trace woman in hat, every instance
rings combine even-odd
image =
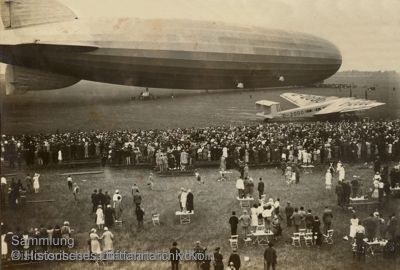
[[[36,173],[35,174],[33,178],[33,188],[35,193],[39,193],[40,184],[39,181],[40,174]]]
[[[115,203],[115,218],[117,221],[121,220],[122,213],[123,211],[121,197],[119,197],[117,201]]]
[[[372,193],[371,196],[374,199],[378,199],[379,197],[379,183],[381,179],[380,173],[378,172],[376,172],[373,179],[373,188],[374,188]]]
[[[101,205],[99,205],[96,211],[96,223],[99,229],[102,229],[104,225],[104,223],[105,223],[103,210]]]
[[[331,190],[332,184],[332,174],[330,169],[328,169],[325,175],[325,184],[326,190]]]
[[[113,242],[114,236],[108,229],[108,227],[104,227],[104,231],[101,238],[103,241],[104,246],[103,251],[105,252],[109,252],[113,251]]]
[[[90,240],[90,245],[91,253],[98,255],[101,253],[100,238],[97,233],[97,230],[93,228],[92,230],[91,228],[91,232],[89,236]]]

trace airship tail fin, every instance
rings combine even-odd
[[[0,0],[0,13],[3,25],[5,29],[12,29],[41,24],[51,23],[72,20],[77,18],[73,11],[56,0]]]

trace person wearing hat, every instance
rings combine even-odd
[[[78,201],[79,185],[78,187],[77,183],[74,183],[73,186],[73,190],[72,192],[74,196],[75,201]]]
[[[224,270],[223,260],[223,256],[220,252],[220,247],[217,247],[213,255],[214,261],[214,270]]]
[[[176,246],[178,246],[177,242],[174,241],[170,250],[170,254],[171,268],[173,270],[179,270],[180,253],[180,249]]]
[[[114,194],[113,197],[112,201],[113,199],[113,207],[115,207],[115,202],[119,200],[117,199],[120,198],[122,199],[122,195],[121,197],[119,190],[117,189]]]
[[[111,228],[113,226],[115,218],[115,211],[111,206],[109,203],[104,211],[104,216],[105,226]]]
[[[269,270],[272,266],[272,270],[273,270],[277,269],[275,268],[277,263],[277,255],[276,251],[273,247],[273,243],[271,242],[269,242],[267,247],[264,252],[264,269]]]
[[[33,179],[33,185],[34,193],[39,193],[40,184],[39,181],[40,174],[36,173],[35,172]]]
[[[257,189],[259,193],[259,199],[261,199],[263,194],[264,194],[264,182],[263,182],[261,177],[260,176],[259,181],[257,187]]]
[[[390,186],[393,188],[400,184],[400,165],[395,165],[390,172]]]
[[[207,247],[204,247],[203,250],[204,255],[201,262],[201,269],[204,270],[210,270],[211,268],[211,257],[206,253],[207,251]]]
[[[239,218],[239,222],[240,220],[242,223],[242,227],[244,235],[244,239],[247,239],[247,236],[251,222],[251,218],[246,209],[245,210],[244,208],[243,213]]]
[[[97,233],[97,230],[93,228],[92,227],[89,237],[90,245],[90,249],[91,253],[98,255],[101,254],[102,250],[101,252],[100,238]]]
[[[64,221],[63,225],[60,230],[62,237],[62,238],[67,239],[69,239],[71,235],[72,229],[71,231],[70,224],[68,221]]]
[[[192,192],[191,193],[191,189],[189,189],[188,188],[187,193],[186,210],[189,212],[193,212],[194,208],[194,196]]]
[[[97,189],[95,189],[93,193],[91,195],[92,209],[92,213],[93,213],[97,210],[97,206],[100,204],[98,196]]]
[[[102,229],[104,225],[105,221],[104,220],[104,215],[103,210],[101,205],[98,205],[98,207],[96,211],[96,224],[100,230],[101,229]]]
[[[73,181],[71,176],[69,175],[68,174],[67,180],[67,184],[70,191],[72,191],[73,187]]]
[[[118,200],[114,203],[115,219],[115,220],[120,221],[121,219],[123,210],[121,198],[123,197],[118,197]]]
[[[108,227],[104,227],[104,231],[101,237],[101,238],[103,241],[104,246],[103,251],[106,252],[112,252],[113,250],[113,242],[114,236],[111,231],[109,231]]]
[[[241,266],[241,262],[239,254],[237,253],[237,249],[235,248],[234,247],[233,252],[230,256],[228,262],[229,267],[231,267],[232,268],[228,268],[228,269],[232,269],[239,270]],[[233,269],[231,266],[235,267]]]
[[[202,254],[204,254],[204,250],[202,246],[200,241],[196,241],[195,246],[193,251],[195,259],[196,265],[196,269],[199,270],[201,269],[202,260],[203,258]]]
[[[186,211],[187,203],[186,205],[187,201],[187,196],[188,194],[186,190],[187,189],[181,188],[181,191],[179,197],[180,197],[180,201],[181,211]]]
[[[143,227],[143,222],[145,213],[143,208],[139,206],[137,206],[135,212],[137,219],[138,225],[138,229],[142,229]]]
[[[237,226],[239,222],[239,220],[237,216],[236,217],[236,212],[234,211],[232,211],[232,215],[229,220],[229,222],[231,229],[231,235],[237,235]]]
[[[140,207],[142,201],[142,197],[138,189],[136,189],[133,196],[133,201],[136,206],[136,208]]]

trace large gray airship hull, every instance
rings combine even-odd
[[[255,88],[294,85],[305,85],[324,80],[334,74],[341,67],[341,54],[335,45],[323,39],[307,34],[253,27],[234,26],[220,23],[184,20],[148,20],[130,19],[91,21],[77,20],[24,27],[7,30],[13,32],[13,37],[18,36],[24,42],[0,45],[0,61],[10,65],[7,69],[6,79],[11,92],[20,92],[32,90],[42,90],[65,87],[81,80],[87,80],[114,84],[158,88],[187,89],[230,89],[238,87]],[[49,81],[49,85],[45,85],[44,80]]]

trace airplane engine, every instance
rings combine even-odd
[[[70,86],[80,81],[80,78],[70,77],[70,76],[33,69],[17,66],[11,65],[7,65],[5,75],[5,81],[6,95],[18,94],[22,94],[26,92],[26,91],[49,90],[62,88]]]

